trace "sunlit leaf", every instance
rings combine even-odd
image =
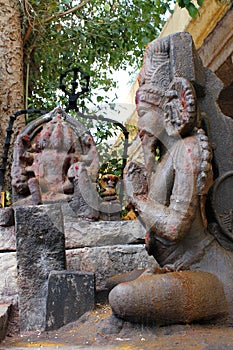
[[[187,9],[191,17],[194,18],[197,16],[198,12],[198,10],[193,3],[189,3],[191,4],[187,5]]]

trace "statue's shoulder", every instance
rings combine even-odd
[[[210,164],[211,167],[212,155],[212,154],[210,146],[208,140],[208,138],[205,133],[202,129],[196,129],[192,134],[184,138],[180,138],[177,142],[175,147],[179,152],[179,156],[187,157],[187,158],[191,159],[194,163],[198,164],[204,160]]]

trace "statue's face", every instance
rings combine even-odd
[[[144,156],[145,166],[149,175],[153,172],[155,164],[156,147],[160,139],[160,135],[163,133],[164,129],[163,122],[161,114],[162,114],[160,108],[144,101],[139,101],[137,105],[137,110],[139,118],[138,121],[138,130],[139,136],[141,140]]]
[[[146,144],[148,142],[145,140],[151,140],[153,139],[155,143],[160,137],[164,130],[163,120],[162,115],[163,117],[163,114],[160,108],[144,101],[143,102],[139,102],[137,106],[137,110],[139,118],[138,121],[138,130],[140,138],[142,142],[142,144]]]

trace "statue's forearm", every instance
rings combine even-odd
[[[145,224],[148,230],[154,231],[157,235],[162,237],[170,241],[178,241],[188,233],[190,229],[192,221],[193,215],[193,211],[190,206],[189,206],[183,210],[175,210],[169,207],[163,205],[151,199],[145,200],[135,200],[135,208],[140,216],[141,219]]]

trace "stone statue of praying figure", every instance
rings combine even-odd
[[[139,75],[139,88],[136,94],[136,102],[138,117],[138,130],[144,155],[144,164],[133,161],[128,163],[125,173],[125,184],[129,202],[146,228],[146,248],[149,255],[153,255],[160,267],[153,268],[145,271],[137,278],[120,284],[113,288],[109,296],[110,304],[115,315],[128,321],[161,325],[177,323],[189,323],[195,321],[233,321],[233,252],[223,247],[209,230],[205,211],[207,195],[213,183],[212,152],[206,132],[202,128],[201,101],[205,95],[204,84],[213,84],[216,78],[204,70],[193,44],[191,36],[187,33],[177,33],[165,38],[155,40],[148,46],[143,65]]]

